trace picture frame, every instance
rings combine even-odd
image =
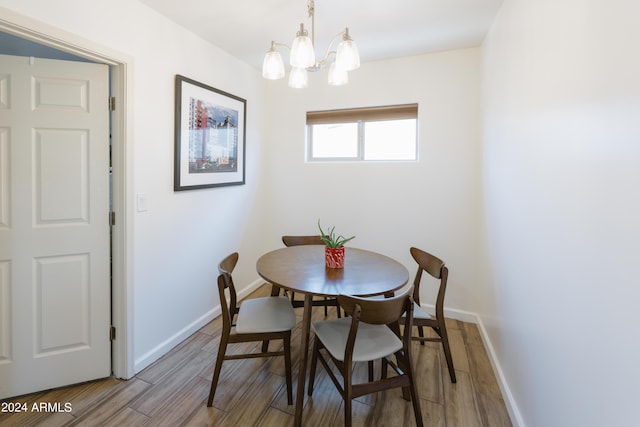
[[[176,75],[175,84],[175,118],[174,191],[179,191],[245,184],[246,134],[246,100],[239,97],[180,75]]]

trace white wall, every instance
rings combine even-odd
[[[133,273],[133,310],[135,371],[139,371],[185,337],[213,315],[213,309],[218,300],[215,284],[218,260],[236,249],[242,256],[237,272],[238,283],[251,282],[255,277],[255,260],[261,248],[253,242],[263,226],[259,208],[261,196],[258,190],[263,129],[264,86],[258,71],[172,23],[138,2],[125,0],[97,1],[62,0],[54,2],[46,0],[0,0],[0,5],[28,18],[45,22],[93,45],[100,46],[133,58],[133,81],[128,82],[132,91],[129,120],[134,130],[129,143],[133,145],[133,176],[127,176],[128,184],[127,203],[134,210],[136,193],[147,194],[149,211],[134,214],[132,253],[129,260]],[[176,193],[173,189],[174,104],[174,77],[177,73],[247,99],[247,139],[246,179],[247,185]]]
[[[147,193],[150,211],[134,214],[132,253],[136,371],[145,366],[212,314],[216,261],[236,249],[241,255],[236,278],[242,284],[256,280],[255,259],[266,249],[280,247],[281,234],[314,233],[317,218],[346,234],[357,234],[352,245],[380,251],[402,261],[414,273],[407,247],[414,245],[439,254],[452,269],[446,306],[480,313],[511,394],[507,396],[516,409],[517,422],[531,426],[626,425],[634,419],[635,389],[640,380],[635,325],[639,323],[638,254],[640,201],[638,197],[640,62],[637,55],[640,29],[633,24],[640,7],[630,1],[542,1],[506,0],[484,47],[363,64],[347,87],[327,87],[324,72],[312,78],[309,90],[288,89],[285,81],[263,83],[258,72],[136,2],[115,0],[109,2],[70,0],[0,0],[1,6],[134,58],[131,111],[134,177],[129,177],[127,202],[134,207],[136,193]],[[173,80],[179,73],[247,99],[247,186],[177,193],[172,190],[173,156]],[[420,103],[420,162],[390,164],[305,164],[304,159],[304,112],[309,110],[406,103]]]
[[[318,232],[316,223],[319,218],[325,228],[334,224],[338,233],[358,236],[347,245],[379,251],[404,263],[409,268],[412,281],[416,266],[409,254],[409,246],[416,246],[442,257],[451,269],[447,305],[460,309],[472,310],[477,278],[478,219],[480,147],[480,49],[466,49],[442,53],[367,63],[351,74],[348,86],[333,87],[326,84],[326,70],[310,76],[309,88],[298,90],[287,87],[286,79],[268,82],[267,135],[264,148],[267,168],[268,210],[268,228],[264,230],[265,242],[275,248],[283,246],[279,237],[284,234],[314,234]],[[305,163],[305,111],[408,103],[419,102],[419,161],[408,163],[339,164]]]
[[[255,260],[267,249],[281,246],[280,235],[287,233],[315,233],[318,217],[327,226],[334,223],[341,232],[358,235],[353,245],[373,249],[402,260],[413,273],[415,268],[407,249],[413,245],[432,251],[446,260],[452,270],[448,306],[472,310],[477,277],[479,140],[480,106],[479,49],[472,49],[366,64],[352,75],[352,84],[337,89],[326,85],[326,71],[312,79],[311,88],[300,92],[287,88],[285,82],[262,82],[259,72],[177,26],[139,3],[120,0],[108,2],[66,0],[53,3],[46,1],[0,0],[1,6],[87,41],[135,59],[130,89],[133,156],[133,176],[128,176],[127,202],[133,210],[137,193],[147,194],[149,211],[135,213],[131,246],[135,249],[129,261],[133,274],[134,371],[140,371],[209,318],[217,300],[214,288],[217,261],[234,249],[241,253],[235,280],[241,285],[257,283]],[[173,193],[173,115],[175,74],[181,74],[247,99],[247,186]],[[304,164],[304,114],[306,110],[404,103],[420,103],[420,162],[412,163],[353,165]]]
[[[640,220],[640,79],[640,28],[637,24],[640,8],[638,2],[583,0],[552,1],[505,0],[483,48],[484,137],[483,142],[483,197],[489,271],[492,282],[482,289],[478,307],[525,426],[636,426],[640,351],[638,336],[640,289]]]

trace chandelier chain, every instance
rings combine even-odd
[[[315,46],[315,1],[313,0],[309,0],[308,3],[308,13],[309,17],[311,20],[311,40],[313,45]]]
[[[315,12],[315,1],[313,0],[309,0],[308,3],[308,13],[309,17],[313,17],[313,16]]]

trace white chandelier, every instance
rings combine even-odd
[[[264,57],[262,74],[265,79],[277,80],[285,76],[285,72],[282,57],[276,49],[277,46],[283,46],[290,50],[290,61],[291,69],[288,83],[291,88],[306,88],[308,84],[308,72],[315,72],[329,65],[328,81],[329,85],[343,85],[348,83],[348,71],[357,69],[361,65],[357,46],[350,36],[348,28],[336,35],[331,41],[323,58],[319,60],[316,59],[314,46],[315,12],[315,5],[314,0],[308,0],[308,13],[311,20],[311,39],[302,23],[291,46],[273,41],[269,50]],[[336,50],[330,50],[338,38],[343,39],[338,45]]]

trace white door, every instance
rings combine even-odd
[[[110,320],[110,242],[108,216],[109,208],[109,146],[108,67],[104,65],[0,55],[0,399],[109,376],[111,371]]]

